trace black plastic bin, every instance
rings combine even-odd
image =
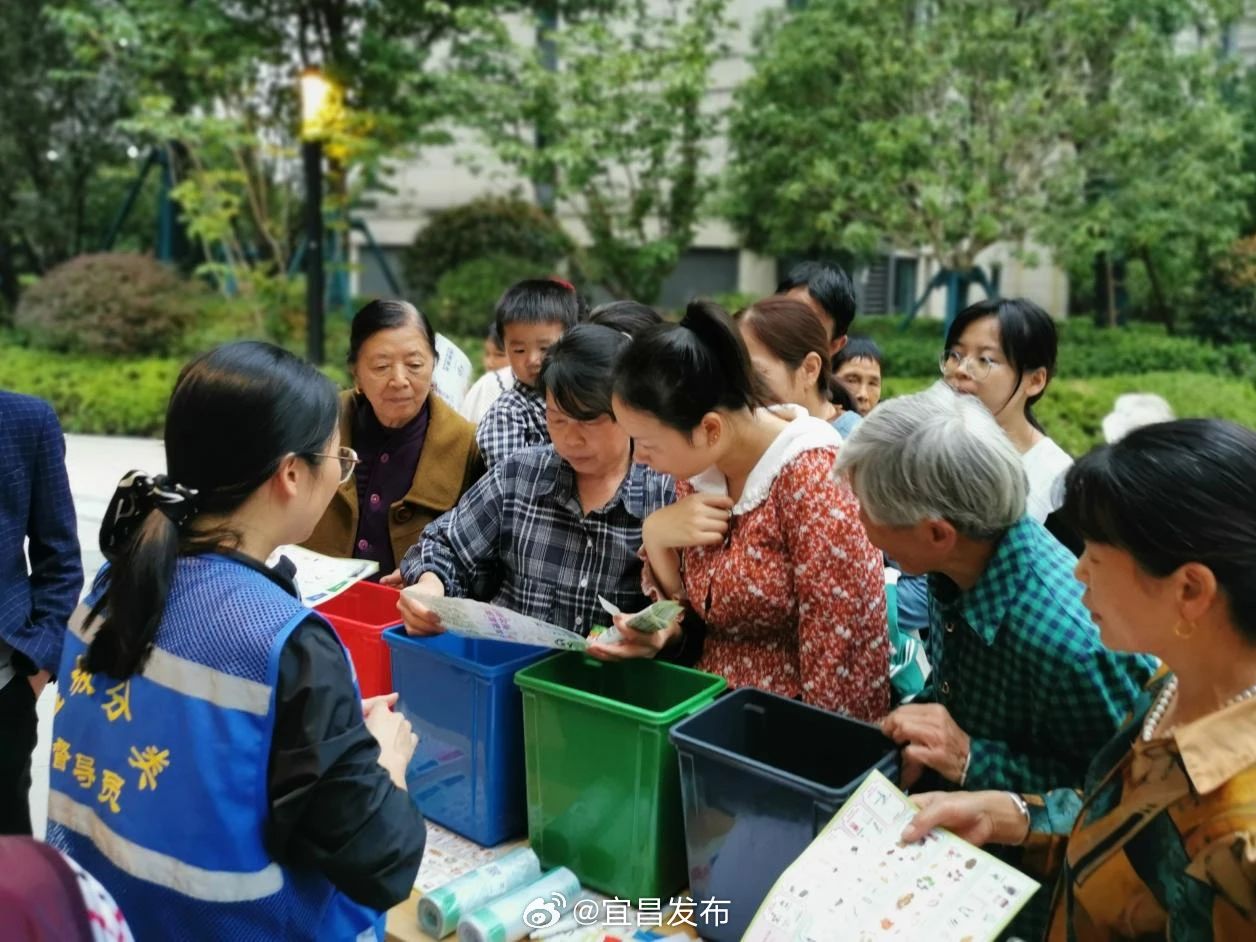
[[[741,688],[674,727],[670,734],[678,752],[691,894],[696,903],[694,915],[702,937],[719,942],[740,940],[771,886],[812,841],[874,767],[897,783],[899,775],[898,751],[877,727],[753,688]],[[706,900],[722,901],[703,919]]]

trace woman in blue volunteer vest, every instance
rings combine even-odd
[[[301,606],[289,575],[264,565],[278,545],[305,540],[357,458],[339,444],[337,392],[327,379],[296,357],[268,344],[245,342],[224,346],[191,362],[176,383],[166,417],[167,476],[126,475],[106,512],[100,539],[107,560],[67,634],[54,721],[48,839],[99,878],[125,913],[136,939],[382,939],[382,911],[408,896],[424,849],[425,824],[405,791],[404,772],[417,738],[386,697],[362,702],[344,651],[323,618]]]

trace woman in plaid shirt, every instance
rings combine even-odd
[[[674,500],[672,479],[633,462],[631,440],[611,414],[611,376],[616,358],[629,342],[625,335],[604,326],[585,324],[572,327],[549,349],[538,382],[545,395],[547,428],[553,444],[517,450],[496,465],[461,499],[456,508],[430,525],[400,565],[404,581],[436,596],[486,595],[495,604],[587,635],[593,624],[608,621],[597,600],[600,594],[629,613],[647,605],[641,590],[641,530],[644,517]],[[400,607],[408,630],[417,634],[439,633],[444,628],[431,610],[403,594]]]

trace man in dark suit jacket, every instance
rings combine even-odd
[[[0,390],[0,834],[31,834],[29,803],[31,758],[37,739],[36,700],[58,668],[67,623],[82,590],[83,577],[75,514],[65,464],[65,443],[57,417],[47,402],[31,397]]]

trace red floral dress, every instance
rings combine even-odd
[[[889,658],[883,562],[860,523],[858,502],[845,482],[834,478],[837,445],[798,449],[772,473],[773,449],[759,462],[732,517],[729,537],[722,546],[685,548],[681,561],[685,592],[690,606],[707,622],[708,630],[699,668],[725,677],[732,687],[754,686],[871,722],[887,714],[890,701]],[[693,481],[677,482],[677,500],[695,492]]]

